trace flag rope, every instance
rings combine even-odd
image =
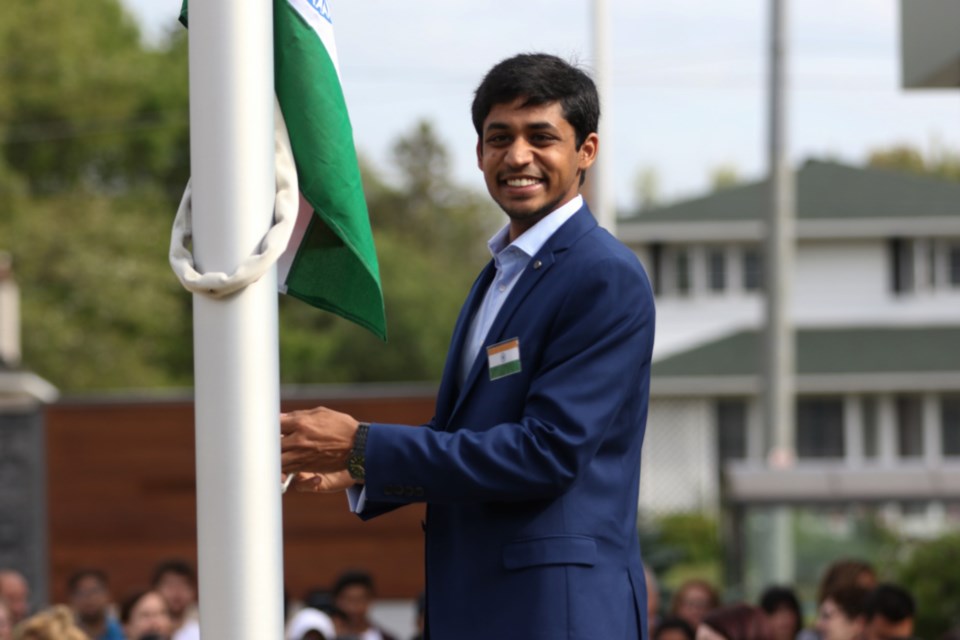
[[[288,246],[293,233],[299,207],[299,194],[297,173],[288,132],[279,104],[275,97],[275,135],[276,195],[273,225],[260,241],[257,251],[240,262],[236,270],[230,274],[219,272],[199,273],[191,249],[193,236],[192,225],[192,189],[189,180],[186,187],[173,224],[169,256],[170,265],[184,287],[194,293],[204,294],[214,298],[220,298],[243,289],[259,279],[276,263]]]

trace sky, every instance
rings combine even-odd
[[[655,172],[662,202],[698,196],[709,190],[712,171],[731,166],[743,180],[759,179],[766,172],[768,0],[607,0],[610,74],[608,95],[601,97],[613,185],[619,210],[626,211],[638,205],[636,183],[640,172]],[[495,63],[519,52],[544,51],[575,61],[592,70],[591,4],[582,0],[422,0],[413,3],[382,0],[328,0],[335,25],[341,75],[358,149],[389,177],[392,143],[422,119],[430,120],[451,152],[453,176],[461,183],[483,191],[482,177],[476,166],[476,136],[469,115],[471,95],[485,72]],[[941,149],[960,151],[960,90],[905,90],[900,87],[899,0],[796,0],[788,3],[788,149],[796,163],[815,156],[861,165],[871,150],[906,143],[928,153]],[[181,0],[122,0],[141,23],[147,40],[156,42],[175,23]]]

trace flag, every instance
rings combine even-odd
[[[386,322],[379,270],[346,103],[341,86],[329,0],[274,0],[274,43],[275,91],[290,137],[300,190],[300,207],[294,232],[287,250],[278,263],[279,290],[319,308],[330,311],[359,324],[386,340]],[[188,7],[184,0],[179,20],[186,26]]]

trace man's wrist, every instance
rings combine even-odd
[[[347,469],[350,475],[356,482],[361,483],[365,482],[365,457],[367,437],[370,425],[369,423],[359,422],[354,439],[354,443],[349,456],[347,465]]]

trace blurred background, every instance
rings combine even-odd
[[[795,343],[792,462],[784,467],[769,464],[773,436],[764,417],[765,232],[769,215],[768,94],[769,3],[756,0],[654,3],[609,0],[609,95],[603,95],[617,235],[640,255],[657,292],[658,325],[650,411],[642,464],[640,522],[645,560],[658,578],[663,614],[684,581],[704,579],[727,601],[755,601],[772,583],[787,585],[799,595],[805,624],[815,620],[820,580],[831,563],[850,557],[869,563],[881,579],[905,585],[917,600],[918,636],[937,637],[960,620],[960,271],[960,4],[943,0],[807,0],[790,3],[787,14],[786,156],[795,189],[788,323]],[[186,37],[176,0],[38,0],[10,5],[0,15],[0,564],[28,577],[31,606],[70,601],[69,576],[90,566],[108,573],[115,597],[147,584],[157,562],[174,557],[196,564],[193,454],[191,296],[180,288],[166,261],[174,211],[190,173]],[[377,420],[414,423],[427,420],[459,305],[486,256],[485,240],[501,223],[475,167],[475,133],[468,117],[473,88],[492,63],[520,51],[544,50],[592,66],[591,7],[582,2],[394,3],[375,0],[334,4],[339,55],[381,267],[390,335],[388,345],[340,319],[282,297],[280,343],[284,407],[324,404]],[[330,588],[342,572],[363,567],[376,579],[380,621],[403,638],[413,633],[415,599],[422,587],[421,509],[409,508],[370,524],[355,522],[339,499],[289,495],[285,500],[285,574],[292,599]]]

